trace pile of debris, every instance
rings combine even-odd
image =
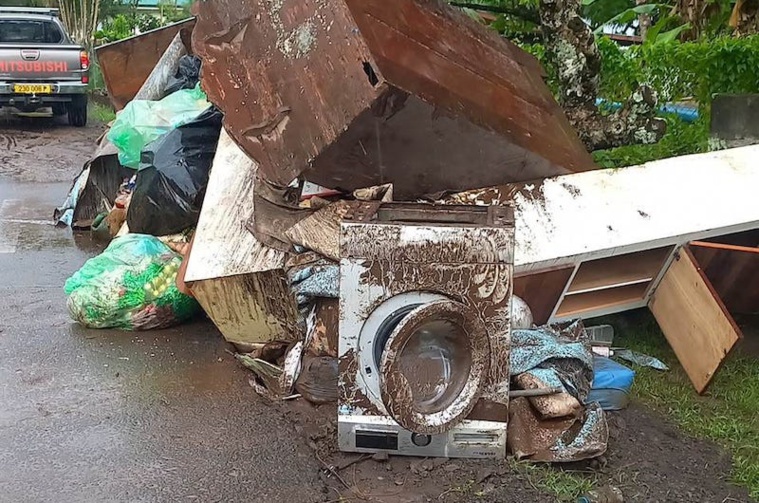
[[[575,320],[651,304],[656,317],[667,318],[657,306],[681,307],[685,301],[674,295],[656,300],[655,286],[675,281],[672,260],[693,241],[759,221],[755,211],[719,220],[705,208],[680,225],[667,225],[660,193],[640,194],[654,169],[646,166],[615,174],[599,172],[544,83],[542,69],[534,58],[443,2],[416,0],[346,0],[310,3],[216,0],[195,3],[195,19],[97,49],[117,117],[55,216],[60,223],[115,238],[104,255],[114,256],[126,241],[181,243],[181,247],[158,253],[129,248],[125,274],[103,281],[101,267],[88,263],[67,288],[74,317],[88,325],[141,329],[187,320],[186,307],[196,302],[237,349],[236,358],[257,375],[259,392],[285,399],[301,396],[314,403],[339,403],[339,447],[352,451],[441,456],[504,457],[508,448],[519,458],[553,462],[592,458],[605,452],[608,433],[603,411],[623,407],[633,372],[591,351],[593,335]],[[145,289],[134,304],[75,294],[78,288],[119,290],[126,278]],[[135,324],[136,314],[170,305],[177,315]],[[611,200],[627,190],[635,200],[615,212]],[[115,304],[122,311],[117,321],[103,321]],[[639,228],[645,220],[665,222],[644,232]],[[731,157],[732,181],[742,174]],[[661,166],[665,173],[678,174],[678,166]],[[710,170],[721,170],[719,159],[712,158]],[[677,348],[676,328],[666,334]],[[579,233],[572,218],[589,228]]]

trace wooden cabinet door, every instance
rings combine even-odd
[[[694,386],[699,393],[704,392],[724,360],[742,336],[742,334],[689,249],[685,247],[679,250],[649,301],[649,306],[664,334]]]

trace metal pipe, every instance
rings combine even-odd
[[[521,390],[511,390],[509,393],[509,398],[528,397],[532,397],[552,395],[562,393],[564,392],[564,389],[557,387],[553,387],[551,388],[544,388]]]

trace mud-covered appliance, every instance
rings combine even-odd
[[[393,454],[428,456],[499,458],[505,457],[509,383],[510,303],[512,298],[513,212],[509,206],[447,206],[385,202],[353,211],[341,224],[338,439],[340,450],[355,452],[386,452]]]

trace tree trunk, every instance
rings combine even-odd
[[[651,22],[651,16],[648,14],[638,14],[639,30],[639,34],[642,40],[645,41],[648,29],[650,28]],[[636,6],[644,5],[648,2],[645,0],[636,0]]]
[[[92,35],[97,25],[100,0],[59,0],[59,6],[61,19],[70,35],[76,42],[82,45],[89,50],[92,45]]]
[[[611,148],[629,144],[654,143],[660,140],[666,130],[666,121],[655,117],[657,101],[654,91],[642,85],[621,108],[613,113],[601,114],[595,103],[598,95],[601,65],[601,59],[592,31],[581,18],[581,0],[540,0],[540,20],[547,55],[557,70],[560,92],[559,100],[569,119],[589,151]]]

